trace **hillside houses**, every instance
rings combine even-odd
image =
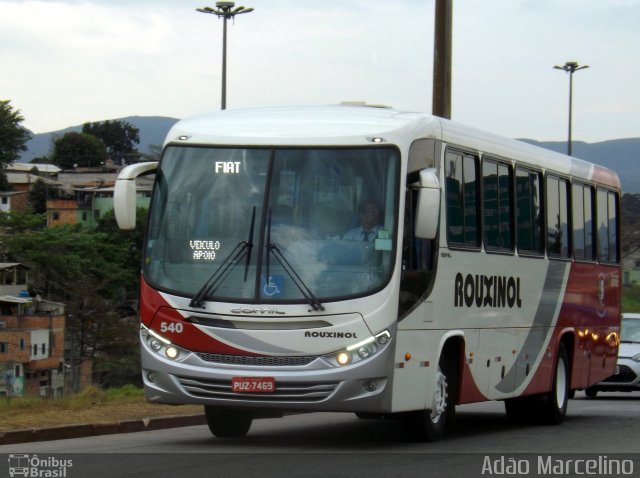
[[[96,225],[99,218],[112,209],[113,190],[118,173],[119,167],[109,164],[96,168],[78,168],[69,171],[63,170],[54,165],[42,164],[13,163],[6,170],[7,178],[11,187],[11,191],[0,191],[0,212],[25,212],[29,205],[29,193],[38,179],[45,183],[45,195],[50,187],[51,197],[46,197],[47,225],[52,226],[67,224],[83,224],[91,227]],[[150,199],[153,177],[138,180],[138,206],[147,207]]]
[[[29,193],[34,184],[38,179],[42,179],[46,183],[54,184],[51,178],[58,174],[62,170],[54,165],[42,164],[37,164],[13,163],[5,171],[6,176],[11,189],[7,191],[0,191],[0,212],[25,212],[29,205]]]
[[[92,359],[79,354],[80,345],[72,332],[79,324],[67,305],[44,300],[32,290],[30,295],[29,267],[21,263],[0,262],[0,396],[31,396],[58,397],[71,392],[81,390],[92,383]],[[15,163],[5,171],[10,187],[10,191],[0,191],[0,213],[28,213],[33,206],[30,192],[38,192],[41,206],[46,206],[47,227],[65,224],[82,224],[89,227],[96,226],[100,218],[113,208],[113,191],[119,168],[106,166],[98,168],[64,171],[53,165]],[[148,206],[153,179],[142,179],[138,184],[139,206]]]

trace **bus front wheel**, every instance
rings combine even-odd
[[[250,412],[205,405],[205,416],[209,429],[214,436],[221,438],[236,438],[246,436],[252,424],[253,418]]]

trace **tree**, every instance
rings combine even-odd
[[[162,145],[154,144],[149,144],[147,152],[140,152],[139,155],[140,160],[149,161],[160,161],[162,153]]]
[[[10,236],[19,233],[26,233],[35,230],[39,230],[46,226],[46,214],[34,214],[30,212],[24,213],[9,212],[11,213],[0,212],[0,238],[3,235]],[[3,252],[0,255],[0,261],[8,262],[8,257],[4,248],[4,243],[0,240],[0,246]]]
[[[62,197],[62,192],[59,187],[53,184],[48,184],[46,179],[38,178],[32,185],[29,194],[29,199],[33,212],[37,214],[44,214],[47,212],[46,201],[50,199],[54,199]]]
[[[14,110],[10,104],[10,100],[0,100],[0,190],[7,190],[9,186],[6,179],[5,170],[8,165],[19,159],[20,153],[26,151],[26,143],[32,137],[31,133],[19,124],[25,119],[21,115],[19,110]]]
[[[139,215],[139,228],[135,231],[121,231],[116,229],[113,213],[105,214],[96,229],[89,229],[79,225],[64,225],[37,231],[17,232],[3,239],[6,260],[24,263],[30,267],[30,290],[48,300],[65,303],[68,315],[67,332],[73,346],[73,357],[93,358],[95,377],[101,384],[111,386],[140,382],[140,368],[138,354],[138,322],[135,313],[137,299],[142,241],[146,211],[140,210]]]
[[[103,143],[97,137],[84,133],[70,132],[55,140],[51,159],[54,164],[64,169],[71,169],[77,167],[92,167],[99,166],[107,160],[107,151]]]
[[[139,129],[127,122],[106,120],[108,121],[93,123],[85,123],[81,132],[93,135],[101,140],[105,145],[109,158],[116,164],[122,165],[128,163],[139,154],[135,146],[140,143],[139,136]]]
[[[137,299],[137,281],[140,270],[142,253],[144,242],[148,211],[146,208],[138,207],[136,213],[136,227],[132,230],[122,230],[118,227],[113,210],[107,212],[99,219],[96,231],[106,234],[107,241],[114,245],[125,245],[123,248],[123,260],[122,267],[128,270],[131,276],[135,277],[135,287],[132,288],[136,293],[134,297]]]

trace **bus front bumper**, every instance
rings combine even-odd
[[[146,397],[150,402],[170,404],[199,404],[225,407],[301,411],[334,411],[384,413],[390,411],[394,348],[392,340],[377,346],[375,353],[364,359],[358,357],[345,365],[340,365],[326,356],[308,357],[293,361],[297,357],[273,358],[255,364],[257,359],[248,358],[248,364],[234,358],[211,356],[171,347],[150,342],[143,331],[141,335],[141,349],[142,371]]]

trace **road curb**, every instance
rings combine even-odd
[[[55,427],[27,429],[0,432],[0,445],[68,439],[122,433],[130,433],[199,425],[206,424],[205,415],[197,415],[170,416],[136,419],[117,422],[77,425],[70,425]]]

